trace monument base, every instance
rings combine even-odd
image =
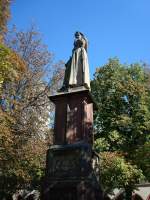
[[[46,173],[42,188],[42,200],[102,200],[102,192],[100,187],[99,178],[99,172],[97,164],[98,162],[98,157],[92,150],[91,145],[84,143],[80,142],[75,144],[69,145],[55,145],[50,148],[47,153],[47,160]]]
[[[97,108],[95,103],[91,95],[89,90],[84,87],[79,87],[77,88],[73,88],[68,90],[68,91],[55,94],[56,95],[49,96],[49,98],[55,105],[55,113],[54,134],[54,144],[60,145],[63,144],[72,144],[83,140],[88,143],[93,144],[93,109],[96,110]]]

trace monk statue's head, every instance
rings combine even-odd
[[[75,33],[75,37],[76,39],[80,39],[85,36],[81,33],[82,32],[76,31]]]

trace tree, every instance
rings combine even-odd
[[[21,73],[25,71],[26,68],[25,63],[16,53],[5,46],[1,44],[0,45],[0,68],[1,66],[0,75],[0,94],[2,94],[2,88],[4,88],[5,83],[12,82],[20,79],[21,75]]]
[[[0,135],[2,138],[2,144],[6,137],[7,138],[5,146],[3,146],[3,153],[5,156],[1,154],[2,161],[0,183],[0,190],[12,193],[12,192],[18,188],[27,187],[38,187],[39,185],[40,179],[43,173],[45,165],[45,155],[48,144],[52,143],[52,138],[49,137],[51,130],[49,116],[51,116],[54,111],[54,107],[49,103],[48,95],[53,92],[53,90],[59,87],[63,73],[63,62],[53,64],[52,59],[52,55],[47,48],[42,42],[39,35],[33,27],[29,31],[25,32],[12,31],[12,36],[10,33],[6,36],[5,45],[7,45],[9,49],[8,51],[13,51],[25,64],[25,70],[17,73],[20,78],[15,81],[12,81],[7,78],[8,73],[3,73],[2,80],[2,95],[5,99],[5,103],[9,102],[7,110],[4,110],[0,113],[2,121],[3,129],[0,130]],[[5,69],[13,70],[15,76],[16,75],[16,61],[11,67]],[[3,131],[8,132],[5,136]],[[9,76],[14,80],[14,76]],[[4,62],[2,61],[0,65]]]
[[[136,150],[133,155],[134,162],[138,167],[139,165],[140,170],[141,168],[147,180],[150,181],[150,143],[149,141],[147,142],[143,145],[142,145],[137,149]]]
[[[118,59],[110,59],[108,63],[102,67],[98,68],[94,76],[94,80],[91,82],[92,92],[95,99],[98,105],[99,109],[95,114],[95,130],[96,134],[95,136],[97,139],[95,143],[95,148],[99,151],[116,152],[120,152],[124,156],[126,163],[130,162],[134,170],[134,164],[138,164],[138,163],[133,155],[149,141],[150,131],[150,93],[149,82],[150,78],[149,73],[146,72],[143,67],[139,64],[124,65],[120,64]],[[138,166],[139,174],[143,168],[140,166]],[[145,174],[146,170],[142,172]]]
[[[114,152],[103,152],[99,154],[101,159],[100,162],[100,172],[101,170],[100,176],[101,182],[103,186],[104,196],[108,194],[109,193],[111,194],[115,188],[124,188],[129,193],[130,191],[130,196],[134,188],[135,189],[136,189],[135,184],[141,180],[145,178],[144,177],[142,173],[142,170],[139,170],[137,166],[125,161],[124,156]],[[131,198],[129,197],[131,196],[127,197],[128,200]]]
[[[13,95],[13,90],[8,91],[6,85],[13,85],[19,81],[21,77],[22,73],[24,73],[26,69],[26,67],[25,63],[16,53],[5,46],[1,44],[0,45],[0,173],[1,171],[0,178],[0,182],[1,188],[3,192],[5,192],[2,188],[12,185],[13,187],[13,182],[11,182],[7,183],[6,179],[8,180],[5,176],[10,177],[11,171],[12,171],[14,158],[13,157],[14,153],[13,149],[14,141],[14,136],[12,133],[12,126],[15,122],[15,120],[12,115],[10,111],[11,109],[10,107],[12,99],[7,97],[9,92],[9,96]]]
[[[9,8],[10,0],[0,0],[0,42],[5,42],[5,45],[0,44],[0,192],[10,194],[18,188],[30,186],[38,186],[43,171],[45,155],[47,146],[52,141],[48,138],[51,131],[49,124],[49,115],[52,116],[54,107],[50,105],[47,97],[49,92],[51,92],[58,87],[63,75],[63,63],[61,62],[54,64],[52,62],[52,54],[48,51],[47,47],[43,44],[38,32],[32,27],[29,31],[23,32],[24,31],[17,32],[15,29],[5,34],[5,41],[4,38],[4,34],[6,30],[7,21],[10,15]],[[47,74],[51,75],[48,78]]]
[[[58,88],[63,75],[63,63],[61,62],[54,64],[52,62],[53,58],[53,54],[48,51],[46,45],[43,45],[40,35],[32,25],[29,30],[25,32],[22,31],[18,32],[14,29],[8,33],[7,38],[6,36],[5,42],[9,48],[13,49],[17,53],[18,53],[25,62],[27,66],[27,70],[22,76],[21,80],[14,86],[15,90],[13,98],[16,99],[20,99],[17,101],[16,110],[19,110],[15,114],[18,122],[16,127],[22,132],[32,135],[42,135],[46,134],[49,129],[48,127],[49,121],[48,119],[51,112],[53,112],[54,107],[50,105],[49,100],[47,97],[48,93],[53,92],[54,88]]]
[[[7,22],[10,16],[10,0],[0,0],[0,42],[2,41],[3,35],[6,31],[7,29]]]

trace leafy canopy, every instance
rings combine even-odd
[[[106,194],[111,192],[115,188],[124,187],[130,197],[130,195],[136,184],[140,182],[144,177],[149,180],[150,169],[149,164],[149,150],[148,152],[150,133],[150,89],[149,85],[150,81],[150,75],[149,70],[146,70],[141,64],[137,63],[129,65],[124,65],[120,63],[118,59],[109,59],[107,64],[97,69],[93,80],[91,81],[92,93],[98,106],[98,110],[94,114],[95,142],[94,146],[96,151],[100,154],[100,160],[101,178]]]
[[[144,69],[140,64],[124,65],[120,64],[118,59],[110,59],[108,63],[102,67],[98,68],[95,74],[94,79],[91,84],[92,86],[92,92],[98,105],[99,109],[95,114],[95,123],[96,137],[101,139],[106,145],[106,150],[114,151],[119,150],[126,152],[132,151],[145,143],[149,139],[150,121],[150,98],[149,81],[150,77],[148,73],[145,73]]]

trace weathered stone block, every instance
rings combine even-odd
[[[46,174],[43,187],[42,199],[45,200],[64,200],[62,199],[69,200],[93,200],[102,199],[102,191],[100,190],[99,177],[99,171],[96,170],[96,166],[97,158],[92,150],[91,145],[81,142],[81,143],[70,145],[55,145],[51,147],[48,151],[47,155],[47,159]]]

